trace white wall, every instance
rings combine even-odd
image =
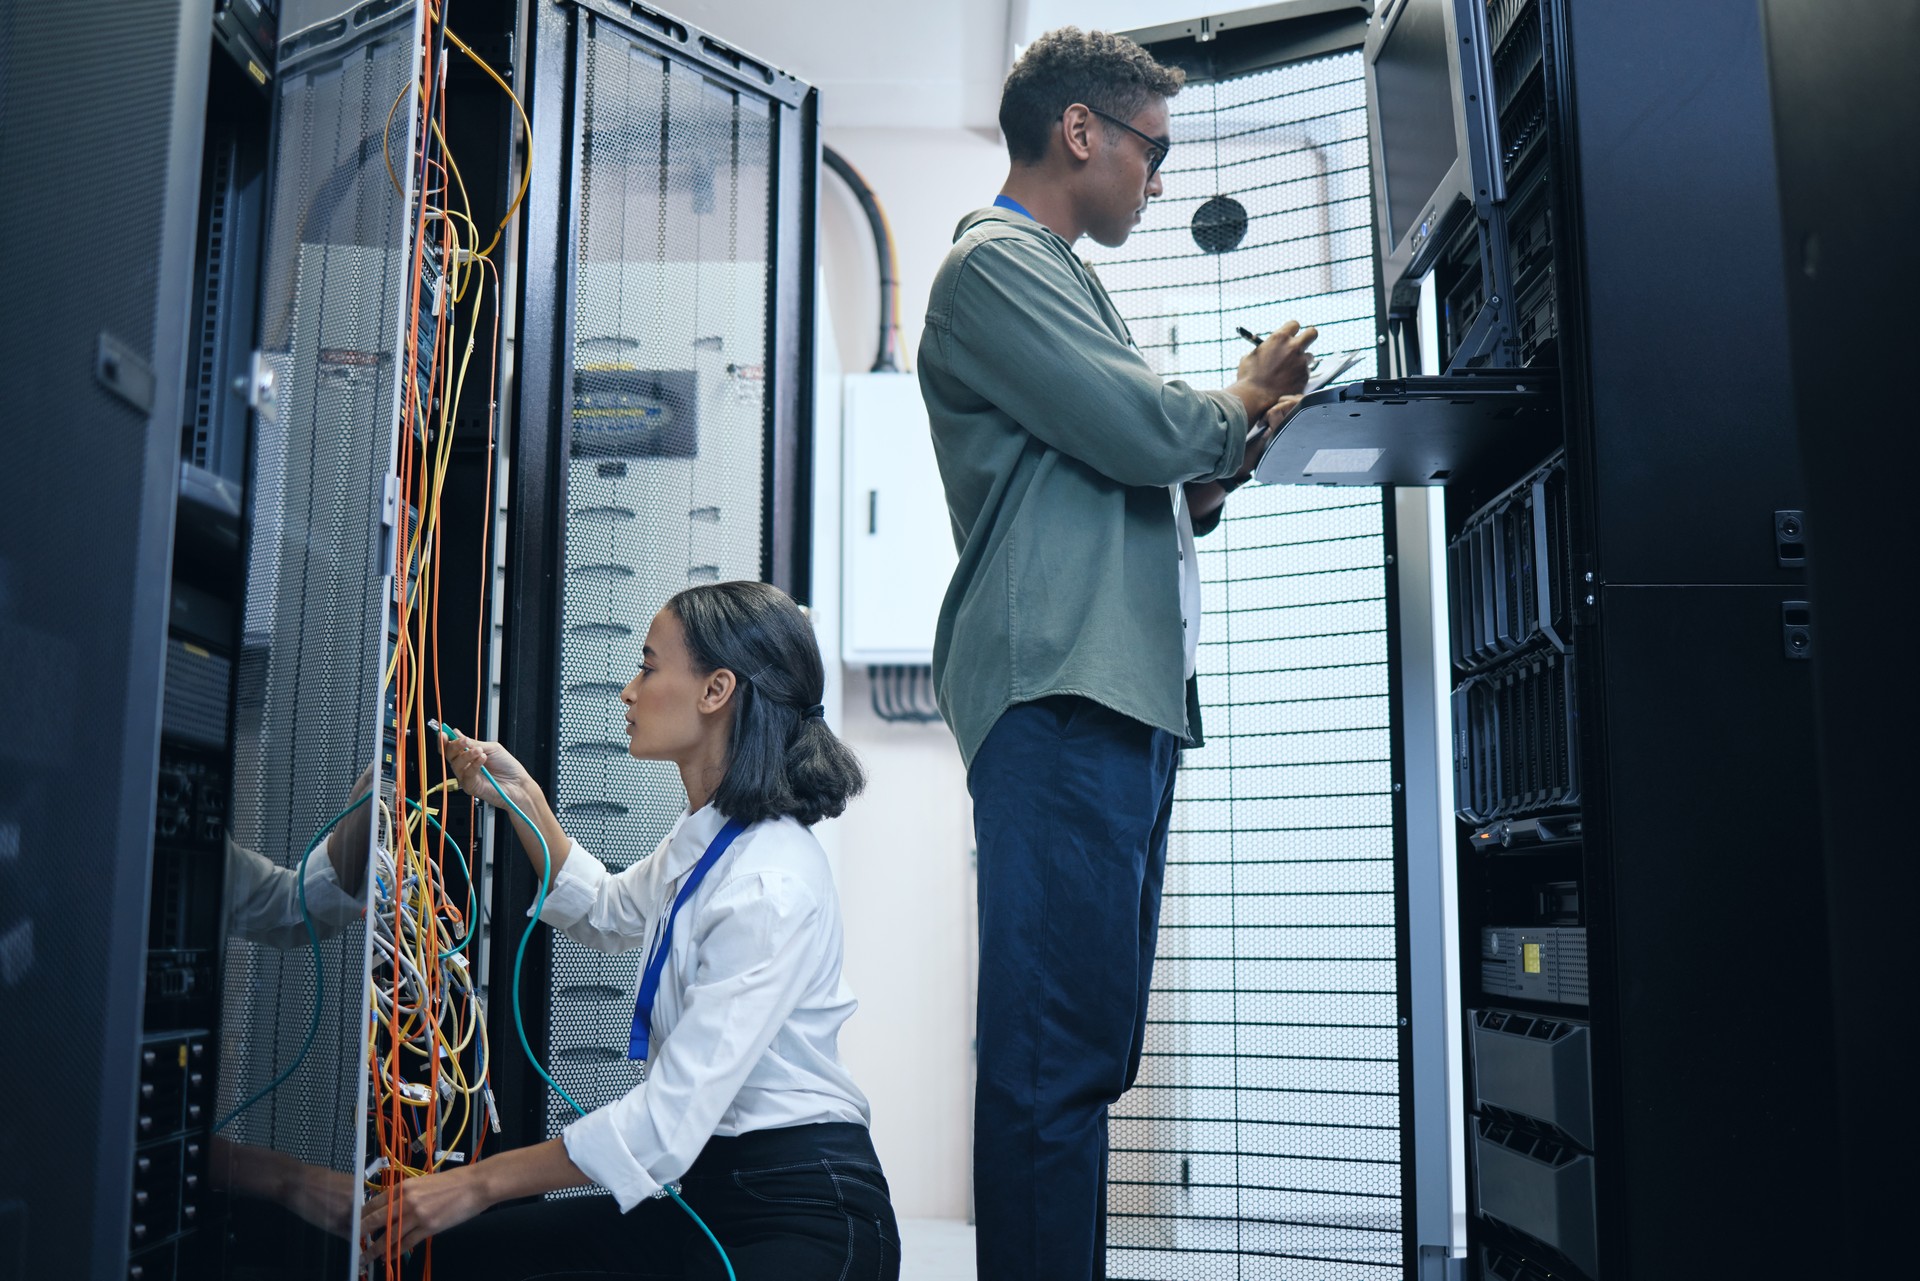
[[[825,142],[846,158],[874,189],[891,225],[900,265],[900,345],[908,366],[913,368],[932,279],[951,244],[956,223],[967,213],[991,203],[1007,176],[1007,159],[1001,142],[964,128],[903,130],[829,127],[824,132]],[[864,214],[837,177],[822,180],[821,219],[822,257],[832,295],[837,342],[848,372],[868,369],[873,358],[878,319],[878,266]]]
[[[828,126],[874,126],[901,129],[974,127],[992,129],[1011,42],[1008,0],[825,0],[805,5],[784,0],[676,0],[667,6],[673,13],[821,89],[823,122]]]
[[[875,1141],[903,1218],[970,1218],[972,1058],[975,939],[970,801],[957,748],[944,726],[888,725],[871,711],[866,672],[846,671],[839,729],[869,770],[869,790],[836,825],[841,895],[846,919],[848,979],[863,1003],[841,1040],[846,1061],[873,1103]],[[961,215],[991,201],[1006,173],[1000,146],[965,128],[839,129],[827,127],[824,140],[860,170],[885,207],[896,238],[901,278],[901,352],[910,368],[922,328],[928,290]],[[864,371],[872,363],[879,315],[877,262],[865,218],[837,177],[822,183],[821,257],[834,341],[846,372]],[[838,525],[815,543],[816,563],[839,557]],[[827,464],[825,437],[832,434],[837,467],[838,422],[823,422],[816,474]]]

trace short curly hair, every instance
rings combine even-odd
[[[1124,36],[1068,26],[1046,32],[1026,49],[1007,77],[997,117],[1013,161],[1032,164],[1044,160],[1052,127],[1068,106],[1078,102],[1126,121],[1142,109],[1152,97],[1170,98],[1179,92],[1185,81],[1185,71],[1160,65],[1144,48]]]

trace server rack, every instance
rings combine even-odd
[[[7,202],[0,232],[10,280],[39,305],[7,308],[7,349],[26,358],[7,418],[41,427],[12,438],[0,607],[7,724],[41,728],[14,740],[24,769],[0,797],[0,973],[9,1023],[49,1036],[47,1055],[7,1057],[8,1084],[22,1100],[57,1092],[60,1106],[16,1108],[0,1140],[15,1176],[0,1192],[0,1276],[178,1277],[349,1274],[354,1248],[254,1206],[244,1216],[265,1252],[230,1249],[222,1152],[272,1155],[357,1187],[366,958],[357,922],[330,943],[321,963],[337,1021],[299,1043],[308,1012],[325,1023],[305,950],[228,945],[239,905],[229,885],[237,835],[289,887],[305,840],[379,746],[384,480],[392,465],[397,290],[383,270],[403,240],[405,193],[369,179],[384,137],[405,170],[411,116],[396,101],[417,75],[419,12],[409,1],[234,0],[209,7],[163,2],[124,6],[77,43],[54,15],[10,5],[0,17],[5,164],[34,198]]]
[[[1884,1011],[1889,979],[1907,963],[1907,918],[1920,886],[1910,841],[1886,838],[1886,783],[1920,772],[1920,743],[1899,729],[1920,717],[1920,680],[1911,664],[1889,659],[1885,643],[1890,584],[1898,583],[1909,524],[1904,504],[1869,497],[1858,460],[1871,457],[1875,477],[1908,478],[1920,463],[1920,444],[1911,433],[1886,430],[1911,412],[1911,393],[1897,375],[1920,342],[1920,316],[1909,303],[1908,284],[1920,276],[1920,248],[1907,232],[1908,212],[1920,204],[1920,171],[1880,159],[1899,155],[1920,126],[1920,84],[1909,71],[1920,58],[1920,9],[1887,14],[1866,3],[1765,0],[1765,15],[1798,428],[1818,560],[1810,569],[1818,627],[1814,657],[1831,958],[1830,1003],[1836,1030],[1840,1104],[1825,1178],[1836,1190],[1840,1213],[1826,1225],[1833,1243],[1832,1271],[1850,1276],[1897,1275],[1911,1251],[1897,1224],[1911,1202],[1912,1156],[1920,1131],[1911,1110],[1895,1105],[1912,1073],[1907,1056],[1888,1052]],[[1841,317],[1848,337],[1848,362],[1862,376],[1831,377],[1832,336]]]
[[[1513,274],[1516,369],[1480,377],[1554,394],[1558,438],[1524,459],[1473,405],[1435,412],[1458,378],[1433,379],[1446,282],[1437,268],[1417,281],[1420,305],[1381,336],[1397,378],[1307,398],[1272,476],[1296,476],[1315,445],[1363,459],[1374,473],[1444,482],[1456,825],[1459,972],[1467,977],[1458,1071],[1467,1076],[1468,1224],[1447,1238],[1484,1275],[1626,1276],[1815,1270],[1817,1239],[1764,1236],[1755,1225],[1824,1212],[1823,1189],[1806,1185],[1831,1115],[1831,1035],[1824,1020],[1782,1036],[1782,1008],[1821,1008],[1827,942],[1813,775],[1810,664],[1820,634],[1806,585],[1810,543],[1793,432],[1764,57],[1757,14],[1736,7],[1572,6],[1557,0],[1462,0],[1450,32],[1484,31],[1493,228]],[[1570,1131],[1514,1085],[1528,1056],[1510,1027],[1555,1028],[1584,1064],[1592,1126]],[[1407,0],[1381,12],[1388,40],[1415,5]],[[1681,958],[1714,957],[1710,988]],[[1411,278],[1382,271],[1382,296]],[[1403,692],[1426,678],[1404,666]]]
[[[124,1276],[142,1207],[155,1238],[181,1220],[182,1170],[155,1151],[148,1182],[135,1178],[136,1126],[179,1152],[191,1084],[181,1060],[205,1033],[168,1044],[170,1075],[144,1064],[141,1043],[155,803],[163,725],[162,688],[170,661],[167,587],[180,489],[179,418],[210,43],[205,16],[177,0],[126,4],[82,42],[60,11],[10,4],[0,15],[0,160],[12,187],[0,206],[0,266],[9,285],[0,331],[11,362],[4,417],[8,450],[0,501],[0,710],[7,766],[0,793],[0,1017],[9,1031],[0,1077],[14,1103],[0,1123],[0,1276]],[[155,1015],[177,1028],[203,1016],[205,955],[181,948],[156,978],[175,1008]],[[58,1029],[43,1048],[15,1036],[18,1028]],[[190,863],[197,843],[182,833],[168,848]]]
[[[561,820],[599,857],[618,868],[648,854],[676,820],[683,800],[671,769],[626,760],[617,693],[635,673],[647,625],[672,592],[696,583],[743,578],[771,581],[805,603],[813,356],[811,331],[818,139],[816,90],[673,17],[626,3],[577,0],[535,6],[528,23],[534,169],[524,225],[519,372],[507,556],[518,604],[506,624],[501,736],[550,790]],[[567,1093],[587,1108],[617,1097],[638,1080],[624,1058],[637,960],[594,954],[544,933],[528,948],[520,999],[530,1044]],[[494,1081],[507,1143],[543,1141],[574,1115],[524,1064],[500,1055]],[[497,858],[494,917],[517,921],[534,900],[539,878],[517,851]],[[493,967],[492,1009],[512,1009],[511,967]]]
[[[1764,58],[1755,14],[1716,6],[1572,6],[1553,0],[1473,0],[1484,12],[1500,199],[1492,219],[1510,275],[1514,364],[1559,374],[1564,446],[1524,474],[1481,469],[1446,492],[1462,973],[1466,975],[1470,1275],[1608,1277],[1815,1270],[1818,1244],[1757,1230],[1759,1224],[1820,1211],[1804,1171],[1817,1166],[1832,1074],[1824,1028],[1783,1035],[1784,1011],[1821,1005],[1825,934],[1813,788],[1804,517],[1788,401],[1784,303],[1777,275]]]

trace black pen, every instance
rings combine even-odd
[[[1237,326],[1235,332],[1258,348],[1262,344],[1263,340],[1252,332],[1243,326]],[[1310,372],[1319,364],[1321,357],[1318,353],[1310,355],[1308,368]]]

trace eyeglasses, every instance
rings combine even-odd
[[[1170,143],[1152,137],[1110,114],[1090,106],[1086,108],[1093,114],[1123,129],[1141,139],[1147,146],[1147,172],[1149,179],[1155,174],[1165,159],[1170,148]]]

